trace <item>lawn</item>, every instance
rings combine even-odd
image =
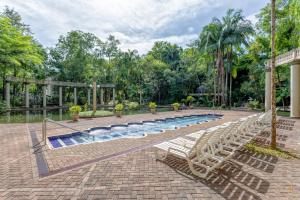
[[[85,117],[101,117],[110,116],[114,115],[114,113],[110,111],[101,110],[97,110],[93,115],[93,111],[87,111],[81,112],[80,111],[79,116],[84,118]]]

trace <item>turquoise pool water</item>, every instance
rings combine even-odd
[[[70,134],[48,137],[49,143],[52,148],[60,148],[70,146],[95,142],[103,142],[123,138],[137,138],[146,136],[148,134],[158,134],[163,132],[166,130],[172,130],[183,127],[210,121],[218,119],[222,117],[221,115],[214,115],[208,114],[206,115],[193,115],[180,117],[161,119],[156,120],[152,121],[145,121],[141,122],[124,124],[114,125],[107,127],[95,127],[85,131],[81,132],[75,132]]]

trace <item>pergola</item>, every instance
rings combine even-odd
[[[91,103],[91,90],[94,86],[93,99],[93,104],[96,104],[96,94],[97,88],[100,88],[100,106],[104,105],[103,97],[104,91],[104,89],[112,89],[113,91],[113,104],[115,104],[115,85],[113,84],[102,84],[98,85],[94,82],[93,86],[91,86],[85,83],[71,82],[54,81],[50,80],[43,80],[31,79],[15,77],[8,77],[6,80],[6,87],[5,98],[7,110],[11,110],[10,97],[10,83],[12,82],[16,82],[25,84],[25,108],[28,109],[30,108],[29,89],[30,84],[32,84],[41,85],[42,87],[43,92],[42,96],[43,102],[43,109],[47,109],[47,87],[50,86],[58,86],[59,90],[59,101],[58,103],[60,108],[64,107],[63,106],[63,87],[73,87],[74,89],[74,104],[77,105],[77,88],[82,88],[87,89],[87,102],[90,107]]]
[[[276,67],[285,64],[291,64],[291,69],[290,73],[291,78],[290,82],[291,86],[290,88],[291,92],[290,98],[291,96],[291,109],[290,116],[293,117],[300,117],[300,48],[297,48],[286,53],[278,56],[276,57],[275,64]],[[265,109],[266,111],[271,109],[271,62],[272,61],[268,60],[266,67],[265,91]]]

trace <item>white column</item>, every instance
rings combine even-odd
[[[93,81],[93,112],[96,112],[97,106],[97,93],[96,92],[97,88],[96,81]]]
[[[74,87],[74,105],[77,105],[77,89],[78,88]]]
[[[25,107],[28,108],[29,108],[29,86],[31,86],[27,83],[26,85],[25,83]]]
[[[300,117],[300,62],[296,62],[298,63],[293,63],[291,67],[291,105],[291,109],[290,116],[293,117]]]
[[[42,86],[43,92],[43,108],[46,108],[47,104],[46,106],[47,103],[46,101],[47,99],[47,93],[46,95],[47,91],[47,86],[45,85]]]
[[[88,95],[87,99],[87,103],[89,107],[90,106],[91,100],[90,98],[91,94],[90,88],[89,87],[87,91],[88,93],[87,97]]]
[[[62,87],[60,85],[59,88],[59,107],[62,107],[63,105],[62,91]]]
[[[100,105],[102,106],[104,104],[103,99],[104,93],[104,89],[102,88],[100,88]]]
[[[271,109],[271,69],[269,68],[267,68],[265,72],[266,76],[265,81],[265,111],[267,111]]]
[[[10,107],[10,82],[6,82],[6,86],[5,87],[6,91],[5,96],[6,106],[9,111]]]
[[[113,88],[113,105],[115,105],[115,88]]]

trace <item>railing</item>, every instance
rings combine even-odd
[[[49,118],[45,118],[43,121],[42,126],[42,143],[43,141],[45,146],[47,142],[47,122],[54,123],[52,124],[60,125],[62,127],[70,129],[74,131],[80,132],[81,133],[85,133],[86,135],[86,132],[72,127],[50,119]]]
[[[292,62],[298,59],[300,59],[300,48],[296,48],[298,49],[294,49],[286,53],[280,55],[276,57],[275,64],[277,66],[284,64],[287,64]],[[271,61],[272,60],[268,60],[267,62],[267,66],[270,67]]]

